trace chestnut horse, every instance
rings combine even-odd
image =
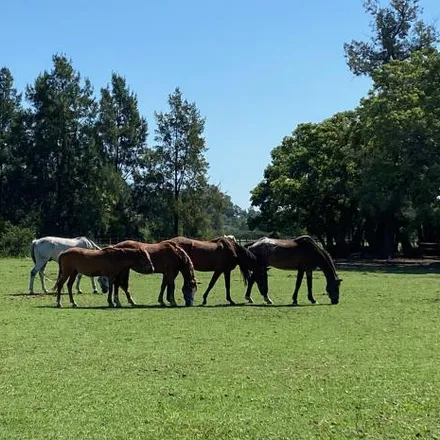
[[[253,243],[245,246],[254,253],[261,262],[267,267],[271,266],[280,269],[291,270],[298,269],[296,284],[292,299],[294,305],[297,305],[297,298],[304,274],[307,273],[308,295],[309,301],[314,304],[316,302],[312,294],[312,270],[318,267],[323,271],[327,282],[326,289],[332,304],[338,304],[339,300],[339,287],[342,280],[337,276],[335,265],[331,257],[328,252],[320,247],[312,237],[306,235],[293,239],[275,239],[264,237]],[[250,279],[246,293],[245,299],[252,303],[251,291],[254,280]],[[269,298],[267,294],[268,287],[265,281],[265,288],[266,298]]]
[[[260,288],[260,277],[262,270],[256,257],[248,250],[233,240],[223,237],[219,237],[210,241],[206,241],[194,240],[179,236],[168,240],[175,243],[184,249],[190,257],[194,265],[195,270],[214,272],[207,288],[203,296],[203,305],[206,305],[209,293],[214,286],[219,277],[223,274],[225,283],[226,295],[226,299],[231,305],[235,304],[230,295],[230,275],[232,270],[239,266],[245,285],[253,272],[254,278]],[[166,281],[165,276],[162,281],[161,294],[162,296]]]
[[[197,288],[193,264],[187,253],[183,249],[172,242],[167,241],[163,241],[159,243],[151,244],[129,240],[118,243],[115,247],[120,248],[144,249],[148,252],[155,268],[155,273],[162,273],[165,280],[165,287],[167,287],[167,300],[173,306],[177,306],[174,295],[175,289],[175,279],[180,271],[184,280],[182,291],[186,306],[192,306]],[[121,277],[121,286],[123,289],[128,285],[129,271],[126,271]],[[161,305],[165,305],[163,298],[163,293],[162,289],[157,300]]]
[[[151,260],[147,252],[142,249],[116,249],[113,247],[107,247],[99,250],[95,250],[79,248],[72,248],[62,252],[59,256],[59,272],[56,285],[57,293],[57,307],[61,307],[61,290],[65,282],[68,280],[67,284],[70,301],[73,307],[77,306],[73,298],[72,287],[76,278],[79,273],[89,276],[103,276],[107,277],[109,282],[108,303],[109,307],[121,306],[117,293],[120,282],[119,276],[128,269],[132,269],[137,272],[146,274],[154,272],[154,268]],[[128,302],[132,305],[136,304],[128,292],[128,287],[126,293]],[[112,295],[113,286],[115,289],[115,303],[113,302]]]

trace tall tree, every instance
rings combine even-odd
[[[364,0],[363,5],[367,13],[372,16],[371,27],[373,36],[369,42],[365,42],[353,40],[349,43],[344,44],[345,55],[350,70],[356,75],[371,75],[375,69],[394,60],[406,60],[413,52],[427,48],[433,48],[439,36],[434,26],[425,24],[420,18],[422,11],[418,0],[390,0],[389,7],[381,7],[378,0]]]
[[[103,192],[100,175],[102,160],[95,142],[94,128],[96,123],[97,107],[93,94],[93,90],[89,80],[82,80],[80,75],[65,56],[55,55],[53,59],[53,71],[40,74],[34,84],[27,87],[26,96],[32,106],[33,120],[33,143],[29,152],[27,167],[34,177],[31,189],[35,202],[35,209],[41,213],[40,233],[76,234],[85,234],[93,232],[100,228],[102,201]]]
[[[349,232],[356,212],[356,203],[353,197],[353,189],[356,176],[356,167],[351,151],[351,139],[353,124],[356,118],[354,111],[337,114],[319,124],[300,124],[291,136],[284,138],[281,144],[272,151],[272,162],[265,170],[264,179],[252,192],[252,205],[259,208],[261,213],[251,220],[252,227],[260,227],[266,230],[296,235],[302,232],[307,232],[321,237],[325,237],[328,245],[344,242],[345,235]]]
[[[12,167],[14,144],[13,146],[14,129],[17,124],[21,111],[21,96],[14,87],[13,81],[13,77],[9,69],[3,67],[0,71],[0,219],[5,216],[5,211],[7,200],[7,196],[6,191],[8,186],[7,179]]]
[[[363,145],[361,175],[358,192],[364,214],[370,221],[370,234],[373,246],[376,242],[386,256],[392,254],[400,226],[401,227],[418,229],[420,239],[438,241],[440,237],[440,208],[436,199],[440,184],[440,53],[435,51],[426,51],[413,54],[407,62],[393,62],[373,74],[374,87],[367,98],[361,102],[359,128]]]
[[[111,85],[101,89],[100,109],[99,120],[99,135],[104,149],[114,171],[118,173],[126,180],[131,177],[137,170],[140,164],[140,159],[144,153],[147,146],[147,122],[140,114],[138,107],[138,102],[137,97],[128,87],[124,78],[113,72],[111,80]]]
[[[156,144],[153,159],[156,169],[165,185],[170,187],[172,192],[173,230],[175,235],[180,234],[180,217],[185,207],[182,203],[182,192],[203,188],[206,184],[206,176],[208,164],[204,155],[207,149],[203,135],[205,123],[195,103],[189,103],[182,95],[181,89],[177,88],[168,98],[169,113],[156,113],[157,127],[155,131],[155,138]]]

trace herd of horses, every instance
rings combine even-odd
[[[195,240],[184,237],[177,237],[153,244],[129,240],[121,242],[115,245],[102,248],[86,237],[69,238],[53,237],[45,237],[32,241],[31,254],[34,264],[30,274],[29,293],[34,294],[34,277],[39,274],[43,291],[48,293],[45,283],[46,276],[44,271],[48,261],[57,261],[59,265],[58,277],[54,289],[57,295],[56,306],[61,307],[61,293],[66,281],[71,306],[76,307],[72,289],[76,280],[76,289],[80,293],[80,282],[82,274],[91,277],[93,290],[97,294],[96,277],[103,293],[108,293],[107,300],[109,307],[121,307],[119,299],[119,287],[125,292],[129,304],[136,305],[129,291],[129,278],[130,270],[143,274],[158,273],[162,274],[162,281],[158,301],[162,306],[166,305],[164,298],[165,288],[167,302],[172,306],[176,306],[175,295],[175,280],[180,272],[183,278],[182,294],[186,306],[192,306],[197,289],[195,271],[212,272],[212,277],[206,290],[203,295],[203,305],[207,304],[208,295],[221,275],[223,274],[227,301],[231,306],[235,304],[231,297],[230,286],[231,273],[238,265],[244,282],[247,286],[245,298],[249,303],[254,302],[251,296],[252,286],[256,284],[266,304],[273,304],[269,295],[268,272],[270,267],[298,271],[295,287],[292,298],[293,305],[297,305],[298,292],[305,272],[307,277],[308,299],[312,304],[316,302],[312,293],[312,271],[318,268],[322,270],[326,279],[326,290],[332,304],[338,304],[341,279],[337,275],[335,265],[327,251],[318,245],[314,239],[307,235],[291,239],[276,239],[265,237],[244,246],[240,245],[233,236],[224,236],[208,241]]]

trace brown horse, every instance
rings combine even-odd
[[[319,247],[317,243],[310,236],[306,235],[293,239],[283,240],[264,237],[253,243],[247,246],[267,268],[270,266],[281,269],[291,270],[298,269],[296,284],[292,299],[294,305],[297,305],[297,298],[304,274],[307,273],[308,294],[308,298],[311,303],[316,302],[312,294],[312,270],[318,267],[322,270],[326,278],[327,284],[326,289],[332,304],[338,304],[339,300],[339,287],[342,280],[338,278],[333,260],[327,251]],[[247,289],[245,299],[252,303],[251,291],[254,280],[251,278]],[[267,293],[268,289],[266,280],[265,290],[267,299]]]
[[[230,295],[230,275],[232,270],[239,266],[245,285],[253,272],[254,278],[259,287],[262,271],[257,259],[252,253],[234,241],[225,237],[221,237],[208,241],[193,240],[183,237],[176,237],[169,240],[175,243],[184,249],[190,257],[194,265],[195,270],[202,271],[212,271],[214,272],[207,288],[203,296],[203,305],[206,305],[209,293],[214,286],[219,277],[223,274],[225,282],[226,298],[231,305],[235,304]],[[162,281],[161,294],[162,296],[166,282],[165,276]]]
[[[57,307],[61,307],[61,290],[67,279],[67,284],[70,301],[73,307],[77,306],[73,298],[72,291],[72,287],[76,278],[79,273],[92,277],[99,276],[107,277],[109,281],[108,301],[109,307],[121,306],[117,293],[117,290],[120,284],[120,274],[129,269],[133,269],[137,272],[146,274],[155,271],[152,262],[148,254],[145,250],[121,249],[116,249],[113,247],[107,247],[100,250],[95,250],[79,248],[75,247],[62,252],[59,257],[59,272],[56,285],[57,293]],[[126,289],[127,300],[130,304],[135,305],[134,300]],[[115,290],[114,303],[112,297],[113,286]]]
[[[175,279],[180,271],[184,279],[184,283],[182,290],[186,306],[192,306],[197,288],[193,264],[187,253],[173,242],[165,241],[154,244],[143,243],[129,240],[116,244],[116,248],[124,248],[143,249],[148,252],[153,263],[156,273],[162,273],[163,277],[166,281],[167,293],[167,299],[172,306],[177,306],[174,295],[175,287]],[[128,286],[129,270],[121,276],[121,288]],[[163,292],[161,289],[158,300],[161,305],[165,305],[163,298]]]

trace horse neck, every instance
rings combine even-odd
[[[184,279],[184,283],[187,284],[191,282],[193,280],[195,280],[195,274],[192,262],[188,255],[186,253],[182,248],[178,249],[176,248],[177,253],[178,253],[181,260],[180,268],[179,269]]]
[[[317,264],[323,272],[326,278],[327,282],[334,281],[338,279],[333,261],[332,261],[330,256],[326,255],[326,252],[321,249],[316,245],[315,246],[316,250],[318,254],[318,260]]]

